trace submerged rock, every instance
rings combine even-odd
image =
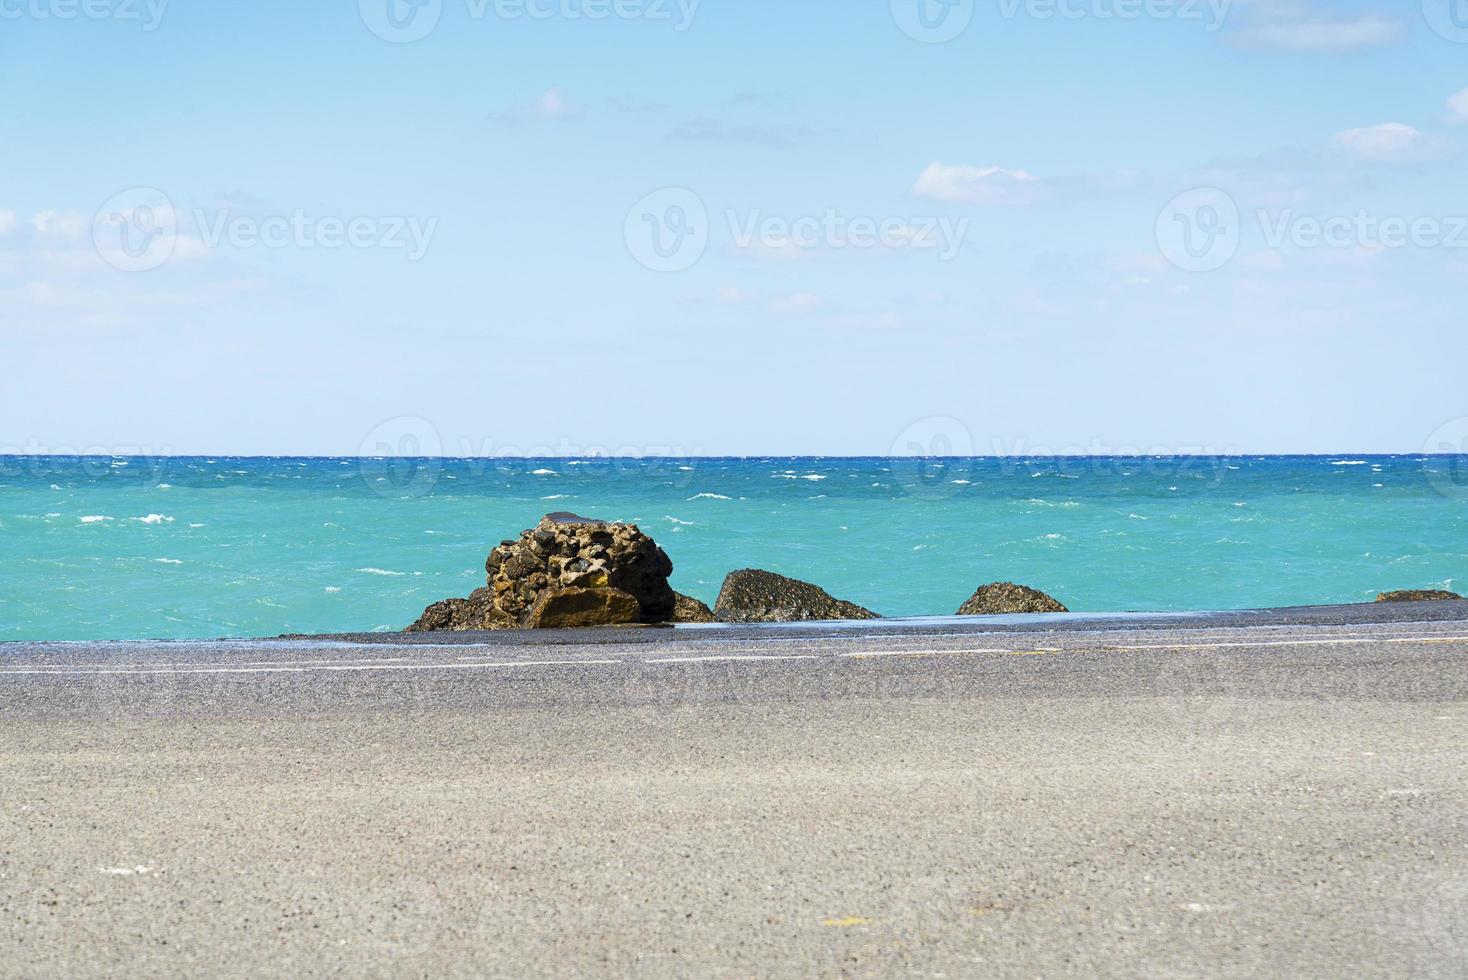
[[[1054,613],[1069,612],[1065,606],[1047,594],[1028,587],[1007,582],[1000,582],[982,586],[959,608],[957,615],[964,616],[1027,613]]]
[[[1429,601],[1459,600],[1464,599],[1460,594],[1445,590],[1401,590],[1382,593],[1377,596],[1376,602],[1406,602]]]
[[[673,564],[664,551],[635,525],[590,519],[567,513],[552,514],[514,540],[506,540],[492,550],[486,561],[487,585],[466,599],[450,599],[430,605],[408,631],[509,629],[667,622],[675,615],[676,597],[668,582]]]
[[[676,604],[672,622],[677,623],[710,623],[717,622],[717,618],[709,607],[701,601],[680,593],[675,593]]]
[[[878,614],[853,603],[835,598],[817,586],[763,570],[746,569],[729,573],[722,586],[713,612],[717,619],[726,622],[783,622],[852,619],[863,620],[881,618]]]

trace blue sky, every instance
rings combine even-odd
[[[1360,4],[1281,0],[859,0],[779,3],[756,0],[346,0],[225,4],[169,0],[0,0],[0,139],[0,336],[8,369],[0,398],[0,451],[348,454],[414,446],[447,453],[883,454],[923,446],[978,452],[1417,452],[1464,415],[1464,285],[1468,277],[1468,4],[1452,0]]]

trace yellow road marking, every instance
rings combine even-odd
[[[830,927],[847,927],[865,925],[869,923],[868,919],[861,917],[846,917],[842,918],[829,918],[823,921],[823,925]]]

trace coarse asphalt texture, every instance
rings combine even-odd
[[[1468,973],[1468,601],[1220,613],[908,620],[853,624],[162,642],[0,644],[0,976],[246,975],[507,976],[1462,976]]]

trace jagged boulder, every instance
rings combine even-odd
[[[1464,597],[1448,590],[1402,590],[1382,593],[1377,596],[1376,602],[1408,602],[1429,601],[1460,600]]]
[[[710,623],[717,622],[717,618],[709,607],[701,601],[680,593],[675,593],[676,603],[672,623]]]
[[[636,623],[640,621],[641,608],[637,599],[629,593],[615,588],[571,588],[548,590],[541,593],[526,615],[523,626],[530,629],[576,628]]]
[[[1049,595],[1031,588],[1007,582],[982,585],[959,609],[956,615],[965,616],[1028,613],[1059,613],[1068,612],[1066,607]]]
[[[818,586],[763,570],[745,569],[730,573],[723,583],[713,611],[718,620],[726,622],[785,622],[853,619],[862,620],[881,618],[878,614],[853,603],[835,598]]]
[[[667,581],[673,566],[665,552],[635,525],[594,520],[567,513],[550,514],[517,539],[504,541],[492,550],[486,562],[487,586],[474,592],[468,599],[451,599],[431,605],[409,631],[542,628],[667,622],[673,617],[677,598]]]

